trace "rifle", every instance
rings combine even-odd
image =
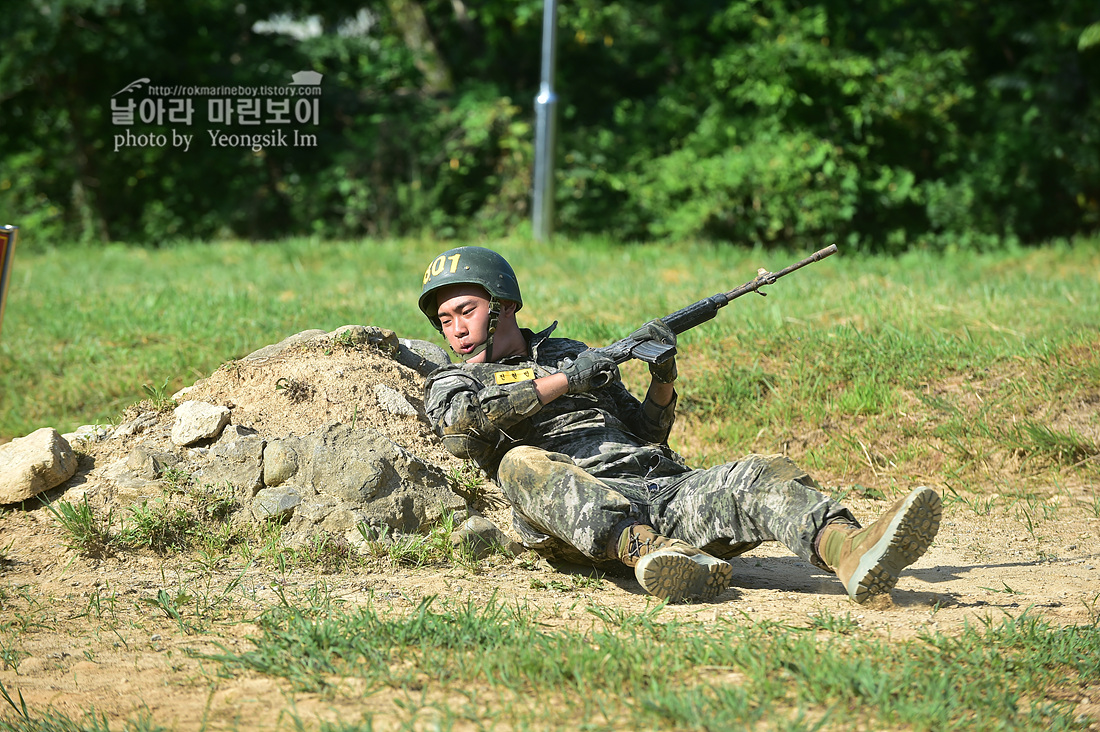
[[[760,288],[773,284],[779,279],[805,266],[819,261],[837,252],[838,247],[834,244],[820,250],[808,257],[777,272],[772,273],[761,268],[754,279],[728,292],[720,293],[697,302],[660,319],[677,335],[714,318],[719,310],[733,300],[752,291],[762,296],[767,296]],[[638,339],[628,337],[599,350],[611,356],[618,365],[634,358],[653,364],[661,364],[676,355],[676,347],[647,339]]]

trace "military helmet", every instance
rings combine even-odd
[[[447,286],[458,284],[476,284],[484,288],[492,299],[500,301],[513,301],[517,303],[517,311],[523,305],[516,275],[512,268],[501,255],[487,248],[475,246],[464,246],[447,250],[435,258],[424,272],[422,293],[419,299],[419,307],[436,329],[443,332],[437,313],[436,291]]]

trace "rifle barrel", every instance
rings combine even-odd
[[[837,252],[835,244],[818,251],[803,260],[773,274],[762,270],[755,279],[727,293],[721,293],[705,298],[660,319],[675,333],[680,334],[715,317],[720,309],[730,301],[748,292],[757,291],[763,286],[772,284],[778,279],[800,268],[825,258]],[[620,344],[628,344],[626,350],[617,354],[617,362],[621,363],[633,357],[652,363],[659,363],[675,354],[675,348],[661,349],[660,353],[626,339],[610,347],[614,348]]]
[[[808,257],[777,272],[762,272],[753,280],[718,297],[724,297],[727,302],[750,292],[757,292],[761,287],[772,284],[780,278],[810,264],[817,262],[837,252],[837,245],[833,244],[818,251]]]

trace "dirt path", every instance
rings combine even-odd
[[[285,681],[251,674],[236,678],[219,677],[217,663],[198,661],[193,655],[246,647],[253,625],[234,619],[252,617],[276,602],[273,584],[290,594],[304,593],[321,581],[351,605],[372,602],[380,611],[404,612],[429,595],[460,602],[498,599],[529,605],[548,626],[587,627],[594,618],[585,609],[591,605],[637,611],[652,603],[630,579],[605,577],[598,582],[527,559],[489,558],[476,574],[456,567],[357,569],[331,575],[230,566],[224,560],[211,569],[198,557],[159,558],[132,554],[96,561],[73,557],[51,515],[44,509],[6,512],[0,519],[0,546],[5,547],[0,575],[0,649],[5,663],[0,682],[16,700],[19,693],[32,711],[52,708],[76,720],[92,707],[119,729],[122,721],[144,715],[175,729],[293,729],[293,718],[348,719],[373,711],[380,729],[395,711],[392,699],[349,693],[327,698],[292,692]],[[821,613],[858,622],[858,633],[905,640],[923,631],[954,633],[964,624],[1029,612],[1059,624],[1089,623],[1100,600],[1100,520],[1083,489],[1046,497],[1046,512],[1025,520],[1019,501],[1002,500],[983,516],[962,503],[949,501],[940,533],[930,552],[904,575],[890,600],[870,607],[851,604],[834,578],[770,544],[734,561],[734,586],[714,603],[665,607],[659,617],[710,623],[779,621],[804,628]],[[216,599],[231,583],[237,583],[223,606],[216,605],[202,623],[206,633],[188,634],[155,603],[160,590]],[[857,516],[875,515],[886,501],[850,500]],[[1100,708],[1079,711],[1100,716]]]

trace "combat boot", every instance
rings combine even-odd
[[[819,556],[838,576],[851,598],[859,603],[864,603],[874,596],[889,593],[897,583],[900,572],[919,558],[930,546],[939,527],[942,511],[941,498],[932,488],[922,487],[901,498],[884,514],[870,526],[861,529],[842,522],[827,524],[819,534],[817,546]]]
[[[729,585],[732,575],[731,565],[682,541],[664,536],[651,527],[643,524],[635,524],[622,532],[617,544],[617,556],[627,567],[633,567],[639,584],[651,595],[674,603],[691,598],[709,600],[722,593]]]

